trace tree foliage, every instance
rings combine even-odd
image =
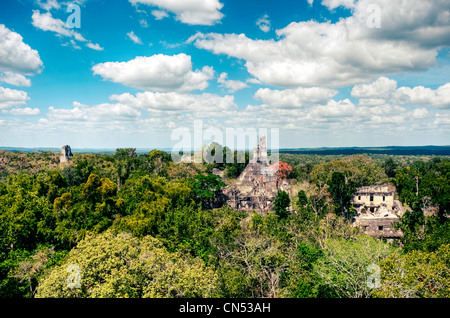
[[[281,218],[286,218],[289,214],[288,208],[290,205],[290,201],[289,194],[283,190],[279,190],[277,193],[273,203],[273,209],[277,215]]]
[[[403,255],[397,252],[392,254],[386,259],[381,262],[381,277],[382,283],[379,289],[375,289],[372,293],[374,297],[389,298],[448,298],[450,295],[450,244],[443,244],[434,252],[412,251]]]
[[[134,298],[179,297],[212,297],[217,296],[217,276],[214,270],[206,265],[199,259],[177,253],[169,253],[160,241],[149,236],[138,239],[129,234],[124,233],[115,235],[108,231],[100,235],[90,236],[80,242],[68,255],[62,264],[53,268],[47,276],[38,284],[36,297],[70,297],[93,298],[115,298],[119,297]],[[75,264],[80,276],[80,286],[74,286],[68,283],[69,275],[78,275],[67,271],[71,264]]]
[[[379,266],[380,262],[394,252],[393,248],[387,244],[366,236],[351,240],[341,239],[331,239],[326,241],[323,251],[324,256],[318,260],[314,266],[314,271],[320,279],[321,283],[327,286],[334,292],[337,297],[354,298],[365,298],[370,297],[373,286],[367,283],[371,269],[371,265]]]
[[[353,181],[347,179],[343,173],[339,172],[333,172],[331,179],[328,181],[330,194],[337,208],[341,215],[349,219],[353,216],[350,212],[352,195],[355,192],[356,188]]]
[[[320,182],[325,183],[332,178],[332,174],[335,172],[341,172],[347,180],[353,182],[355,186],[360,186],[374,184],[386,179],[386,175],[383,168],[375,163],[371,158],[363,155],[354,155],[331,161],[326,163],[315,165],[311,172],[312,181],[316,183]]]

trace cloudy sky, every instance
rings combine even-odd
[[[172,132],[179,127],[193,128],[194,120],[201,120],[204,127],[227,128],[279,128],[281,148],[292,147],[422,145],[450,145],[450,1],[445,0],[89,0],[1,0],[0,5],[0,146],[55,147],[70,144],[72,148],[157,147],[173,147]]]

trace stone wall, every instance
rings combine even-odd
[[[393,238],[401,238],[404,234],[399,230],[394,229],[394,223],[399,222],[398,217],[376,217],[374,218],[359,218],[356,223],[357,227],[358,226],[367,234],[374,237]]]
[[[401,232],[394,229],[393,224],[399,221],[399,217],[403,215],[404,209],[401,203],[397,200],[395,200],[395,187],[388,184],[379,185],[367,186],[358,188],[352,198],[352,204],[356,211],[356,214],[353,219],[354,225],[362,228],[366,234],[377,237],[392,238],[398,238],[402,236]]]

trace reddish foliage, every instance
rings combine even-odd
[[[279,161],[280,162],[271,165],[270,168],[276,171],[277,176],[281,179],[286,179],[291,173],[293,169],[293,167],[289,165],[289,164],[285,162]]]

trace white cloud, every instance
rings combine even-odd
[[[61,7],[59,2],[56,0],[48,0],[44,2],[45,1],[40,0],[36,0],[36,4],[41,8],[47,11],[49,11],[52,9],[58,9]]]
[[[62,37],[67,37],[72,39],[67,43],[62,45],[65,46],[69,45],[76,49],[80,49],[80,48],[75,41],[84,42],[89,42],[85,45],[92,49],[100,51],[104,49],[98,44],[94,44],[87,40],[79,33],[68,27],[62,20],[53,18],[50,12],[47,12],[42,14],[37,10],[33,10],[32,21],[32,25],[41,30],[55,32],[57,36]]]
[[[421,86],[417,86],[412,88],[408,87],[401,87],[397,88],[397,81],[385,77],[381,77],[371,83],[356,85],[352,89],[351,94],[353,97],[360,98],[359,103],[361,105],[378,105],[387,102],[392,104],[407,105],[416,105],[428,107],[445,108],[450,108],[450,82],[439,87],[435,90]]]
[[[166,11],[162,10],[152,10],[151,13],[155,18],[157,20],[161,20],[167,17],[169,17],[168,13]]]
[[[311,108],[308,113],[307,118],[315,118],[316,120],[320,120],[332,117],[345,117],[347,118],[352,117],[355,115],[357,108],[350,100],[346,99],[342,101],[331,100],[325,105],[317,105]]]
[[[162,10],[170,11],[176,15],[176,19],[183,23],[193,25],[213,25],[217,23],[222,19],[223,15],[220,11],[224,5],[217,0],[191,0],[187,1],[165,0],[128,0],[134,5],[141,4],[158,7]]]
[[[276,90],[265,88],[260,89],[255,93],[254,98],[261,101],[268,106],[279,108],[294,108],[303,107],[310,104],[325,103],[331,98],[335,96],[338,92],[336,90],[316,87],[308,88],[303,88],[301,87],[296,89]]]
[[[212,68],[206,66],[201,70],[192,71],[192,66],[191,57],[185,54],[180,54],[171,56],[159,54],[147,57],[136,57],[135,59],[125,62],[107,62],[94,65],[93,69],[94,73],[103,77],[103,79],[129,86],[151,91],[174,91],[185,92],[195,90],[204,90],[208,85],[208,81],[213,78],[214,72]]]
[[[260,30],[266,33],[270,31],[271,25],[269,18],[267,14],[266,14],[260,18],[256,21],[256,25],[260,28]]]
[[[72,4],[83,5],[88,0],[63,0],[65,1],[59,0],[45,0],[47,1],[41,0],[35,0],[36,5],[37,5],[42,9],[48,11],[49,11],[53,9],[66,9],[68,5]]]
[[[26,104],[27,100],[29,100],[29,97],[28,97],[26,92],[18,90],[0,87],[0,109],[6,109],[21,106]]]
[[[47,119],[52,122],[58,123],[65,122],[72,122],[76,121],[81,122],[98,122],[103,123],[111,120],[114,121],[123,121],[125,122],[132,121],[141,116],[140,112],[134,108],[127,105],[119,104],[111,104],[107,103],[96,105],[84,105],[75,101],[73,104],[73,108],[69,109],[61,108],[49,107],[47,115]]]
[[[61,44],[62,46],[71,47],[74,49],[79,50],[81,50],[81,48],[77,43],[77,42],[72,39],[70,39],[69,42]]]
[[[7,72],[0,73],[0,82],[4,82],[15,86],[23,86],[27,87],[31,86],[31,80],[22,75],[9,71],[5,71]]]
[[[450,108],[450,83],[448,83],[439,87],[435,90],[421,86],[417,86],[413,88],[405,87],[400,87],[396,92],[396,99],[400,104],[420,105],[441,108]]]
[[[142,44],[142,42],[140,38],[136,35],[135,36],[134,31],[131,31],[127,33],[127,35],[134,43],[138,44]]]
[[[253,84],[262,84],[262,82],[255,78],[248,78],[250,79],[246,80],[246,82]]]
[[[425,108],[417,108],[419,109],[414,109],[412,113],[412,117],[418,119],[420,119],[425,118],[429,116],[429,111]]]
[[[39,119],[38,128],[47,131],[58,131],[64,127],[65,131],[79,134],[88,132],[121,131],[131,135],[158,131],[167,132],[167,129],[172,129],[178,125],[190,125],[195,118],[200,118],[208,122],[212,118],[219,118],[230,117],[236,114],[237,106],[234,101],[234,97],[229,95],[223,96],[205,93],[198,95],[172,92],[168,93],[161,93],[146,92],[133,95],[127,93],[110,96],[111,103],[105,103],[97,105],[84,105],[78,102],[74,102],[71,108],[63,108],[49,107],[45,117]]]
[[[141,19],[140,18],[139,23],[141,26],[141,27],[146,28],[150,27],[149,26],[146,20],[145,19]]]
[[[97,51],[102,51],[105,49],[103,48],[98,44],[88,43],[86,45],[87,47]]]
[[[88,41],[79,33],[74,31],[74,30],[67,27],[66,23],[59,19],[53,18],[50,12],[48,12],[41,14],[39,10],[33,10],[32,21],[32,25],[41,30],[54,32],[61,36],[73,38],[78,41],[82,41],[83,42]]]
[[[386,99],[392,97],[397,87],[397,81],[393,80],[386,77],[380,77],[375,81],[369,84],[365,84],[355,85],[352,89],[351,96],[359,98],[377,98]]]
[[[0,71],[9,71],[25,75],[33,75],[41,72],[41,69],[43,64],[37,51],[30,48],[30,46],[24,43],[21,35],[8,29],[2,24],[0,24]]]
[[[369,36],[376,40],[393,41],[397,44],[405,41],[412,47],[423,48],[431,50],[444,46],[448,46],[450,39],[450,2],[446,0],[428,0],[406,1],[372,0],[361,0],[354,3],[355,7],[353,11],[353,21],[349,21],[366,28],[365,32],[361,29],[365,36]],[[367,28],[367,21],[373,13],[369,8],[374,7],[379,8],[381,27],[378,29],[373,29]]]
[[[358,0],[322,0],[322,4],[332,10],[336,8],[342,6],[340,7],[348,8],[350,9],[355,7],[355,2]]]
[[[222,73],[221,73],[217,81],[222,85],[219,86],[226,88],[227,88],[229,93],[233,93],[237,91],[248,87],[249,86],[245,83],[240,81],[234,80],[227,80],[227,78],[228,74],[224,72]]]
[[[196,117],[222,117],[233,114],[237,110],[237,106],[234,101],[234,96],[228,95],[222,97],[214,94],[204,93],[199,95],[195,94],[183,94],[175,92],[162,93],[158,92],[145,92],[143,93],[138,93],[134,96],[128,93],[111,96],[111,100],[114,100],[121,104],[128,105],[134,108],[146,110],[164,116],[171,114],[190,113]]]
[[[351,7],[355,4],[350,17],[341,19],[337,23],[312,21],[294,22],[276,32],[278,40],[253,40],[242,34],[198,34],[188,40],[200,48],[205,49],[217,54],[223,54],[245,60],[245,65],[250,74],[266,84],[289,88],[301,86],[306,87],[320,86],[331,87],[342,87],[366,82],[382,75],[414,71],[423,71],[435,64],[438,51],[442,46],[448,46],[450,42],[450,2],[442,0],[403,1],[373,0],[361,0],[357,2],[329,1],[329,7],[339,4]],[[382,27],[378,29],[368,27],[367,22],[369,15],[367,9],[370,4],[379,5]]]
[[[36,116],[40,114],[40,110],[37,108],[32,109],[32,108],[27,107],[25,108],[16,108],[8,110],[2,110],[2,113],[7,114],[18,116]]]
[[[449,113],[438,113],[437,115],[436,113],[435,119],[433,123],[435,125],[441,125],[448,126],[450,129],[450,118]]]

